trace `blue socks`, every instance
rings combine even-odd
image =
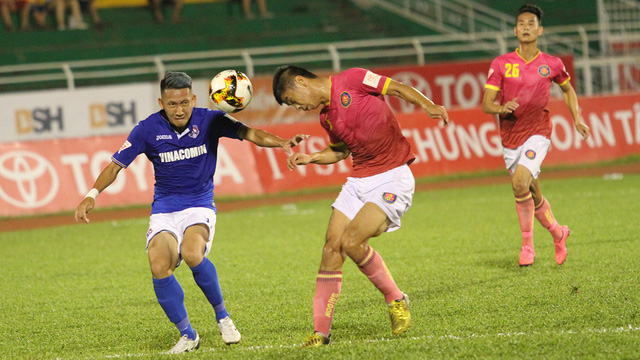
[[[173,275],[170,276],[163,279],[153,279],[154,289],[159,303],[171,322],[174,323],[180,332],[181,336],[188,335],[189,339],[196,339],[196,334],[189,321],[184,303],[184,292],[180,285]]]
[[[191,268],[195,282],[201,289],[210,303],[211,303],[215,311],[216,319],[218,322],[229,315],[225,307],[221,290],[219,284],[217,271],[213,263],[208,258],[204,257],[201,263],[195,267]]]

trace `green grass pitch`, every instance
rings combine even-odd
[[[243,336],[240,344],[226,347],[221,340],[210,307],[184,264],[175,273],[184,289],[189,317],[203,339],[200,350],[179,357],[183,359],[372,359],[531,358],[535,359],[640,358],[640,290],[639,229],[640,175],[627,175],[617,181],[593,177],[542,181],[543,189],[559,222],[571,226],[568,261],[561,267],[555,264],[551,235],[536,222],[534,233],[537,258],[532,268],[518,268],[520,238],[513,196],[509,184],[419,192],[399,231],[371,240],[372,246],[382,255],[401,289],[411,296],[413,324],[407,333],[393,337],[383,298],[349,259],[345,265],[342,290],[333,324],[333,345],[317,349],[299,349],[298,344],[312,332],[312,298],[331,201],[327,200],[220,213],[210,259],[216,264],[228,309]],[[0,234],[2,277],[0,284],[0,359],[167,359],[176,357],[162,354],[176,343],[179,334],[156,303],[144,246],[148,219],[135,219]]]

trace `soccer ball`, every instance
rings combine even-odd
[[[240,111],[248,106],[252,98],[253,93],[253,89],[250,79],[243,73],[236,70],[224,70],[216,75],[210,82],[209,96],[215,109],[228,113],[232,113]]]

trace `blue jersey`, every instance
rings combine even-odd
[[[174,212],[193,207],[207,207],[215,210],[213,199],[213,176],[215,172],[219,138],[224,137],[239,139],[238,132],[244,125],[222,112],[201,108],[193,108],[190,121],[186,129],[180,134],[172,127],[161,111],[153,114],[136,125],[121,148],[112,156],[112,160],[125,169],[139,154],[144,153],[153,164],[155,177],[154,199],[152,205],[152,214]]]

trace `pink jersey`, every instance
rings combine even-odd
[[[321,110],[320,117],[320,122],[329,135],[331,144],[344,142],[351,152],[353,161],[353,177],[366,177],[378,174],[413,161],[415,158],[411,151],[410,144],[402,134],[399,124],[384,98],[386,91],[391,79],[374,73],[365,69],[353,68],[331,77],[331,94],[330,103]]]
[[[562,86],[571,79],[561,59],[541,52],[532,60],[528,62],[521,58],[517,50],[498,57],[492,62],[485,87],[499,91],[498,99],[500,106],[513,99],[520,105],[512,114],[500,114],[500,130],[503,147],[512,149],[521,146],[531,135],[540,135],[550,138],[552,130],[552,126],[548,110],[546,109],[550,96],[550,86],[552,81]]]

